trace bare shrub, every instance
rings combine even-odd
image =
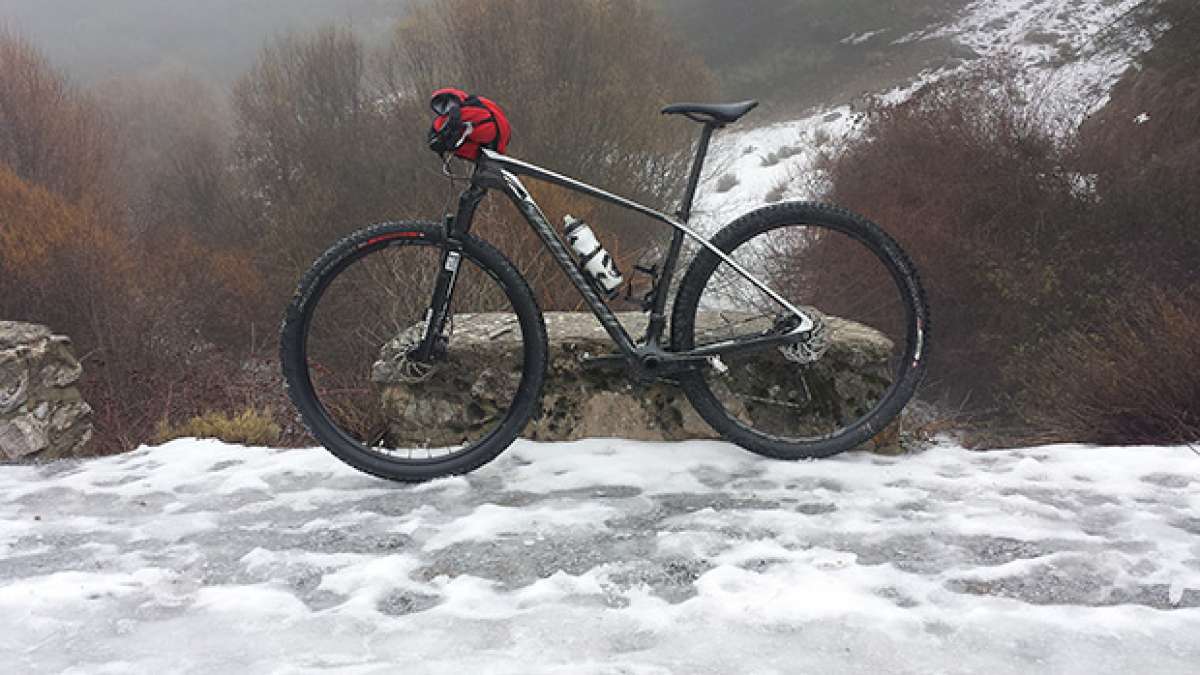
[[[282,277],[294,280],[316,255],[350,230],[375,222],[405,217],[430,216],[442,202],[440,180],[418,190],[421,177],[429,178],[430,160],[417,140],[425,127],[397,127],[383,110],[377,94],[368,86],[366,54],[360,41],[345,29],[327,28],[312,33],[287,35],[265,45],[255,65],[236,85],[232,96],[237,128],[236,156],[257,197],[257,219],[264,229],[262,248],[270,264],[280,267]]]
[[[54,69],[41,51],[22,37],[0,27],[0,162],[9,166],[15,174],[24,180],[44,186],[72,202],[90,201],[93,210],[103,207],[112,208],[115,203],[108,181],[113,152],[111,128],[89,97],[69,82],[65,75]]]
[[[439,175],[422,137],[430,122],[426,99],[433,85],[455,84],[495,97],[512,112],[524,156],[653,203],[684,176],[694,126],[657,115],[657,106],[677,98],[703,97],[714,85],[701,63],[665,33],[646,5],[631,1],[562,4],[541,0],[508,0],[494,5],[440,0],[398,32],[389,57],[371,60],[361,42],[346,30],[331,28],[271,40],[232,93],[229,120],[216,93],[186,73],[170,71],[107,83],[95,100],[77,89],[26,41],[0,34],[0,262],[3,273],[0,315],[47,323],[74,338],[85,367],[84,395],[97,411],[96,453],[128,449],[153,437],[159,423],[269,409],[285,443],[301,442],[302,433],[280,391],[277,365],[263,348],[274,343],[278,316],[301,273],[322,250],[353,229],[384,220],[439,218],[456,192]],[[481,208],[476,233],[502,246],[537,288],[543,308],[577,309],[580,300],[518,214],[494,197]],[[586,200],[531,184],[552,220],[568,212],[628,237],[605,239],[618,260],[635,255],[644,230]]]
[[[5,60],[20,60],[19,79],[25,88],[22,97],[4,99],[4,116],[17,122],[7,128],[6,153],[0,166],[0,267],[3,271],[0,316],[44,323],[72,337],[86,372],[79,388],[95,410],[96,432],[89,451],[100,453],[128,449],[146,440],[175,399],[163,393],[187,382],[188,397],[214,396],[219,386],[193,386],[211,376],[213,385],[227,386],[240,358],[215,355],[210,336],[226,330],[238,335],[254,308],[261,309],[262,281],[249,252],[202,247],[188,230],[168,221],[144,230],[124,220],[133,210],[117,174],[123,155],[105,144],[128,129],[73,88],[26,44],[0,41]],[[14,70],[0,73],[9,92]],[[76,138],[93,139],[94,144],[71,145]],[[68,151],[81,152],[77,168]],[[69,113],[67,135],[60,113]],[[60,109],[40,109],[52,100]]]
[[[788,145],[785,144],[778,149],[776,153],[781,160],[790,158],[802,152],[802,146],[798,144]]]
[[[69,204],[44,188],[26,183],[6,168],[0,167],[0,212],[6,215],[0,239],[0,266],[4,271],[5,292],[0,293],[0,315],[9,318],[44,323],[72,337],[85,370],[80,389],[96,411],[97,433],[92,447],[121,448],[136,435],[126,413],[145,406],[153,392],[139,386],[171,359],[162,360],[153,342],[167,336],[145,320],[144,308],[158,300],[137,285],[143,272],[118,236],[120,231],[87,211]]]
[[[1200,46],[1200,15],[1194,3],[1174,1],[1159,3],[1150,20],[1170,22],[1171,28],[1141,60],[1139,69],[1131,69],[1113,90],[1109,103],[1083,125],[1071,160],[1080,173],[1092,178],[1099,201],[1099,217],[1124,231],[1127,240],[1118,257],[1122,271],[1152,286],[1178,288],[1200,284],[1200,237],[1195,236],[1200,206]]]
[[[934,312],[937,347],[932,353],[930,379],[938,392],[955,400],[969,399],[977,410],[994,408],[1008,393],[1002,374],[1005,363],[1023,348],[1068,326],[1115,285],[1102,251],[1105,233],[1094,230],[1063,166],[1061,144],[1022,106],[1022,96],[1010,69],[1002,62],[925,88],[903,105],[873,107],[868,128],[827,166],[833,201],[845,204],[881,223],[910,252],[923,276]]]
[[[1196,95],[1200,16],[1184,11],[1137,69],[1131,69],[1114,91],[1110,102],[1074,134],[1034,114],[1005,64],[991,64],[959,78],[928,87],[900,106],[874,106],[864,135],[827,164],[833,199],[865,212],[892,233],[913,256],[929,290],[935,322],[931,367],[932,395],[967,403],[965,414],[1015,436],[1107,442],[1173,442],[1194,434],[1195,390],[1171,368],[1187,373],[1195,362],[1194,303],[1185,293],[1198,288],[1196,220],[1200,162],[1200,99]]]
[[[769,203],[775,203],[782,200],[790,186],[790,177],[783,177],[776,181],[764,197],[765,201]]]
[[[698,128],[682,119],[658,115],[661,106],[679,100],[707,98],[715,89],[714,80],[699,59],[684,46],[649,5],[631,0],[562,3],[555,0],[503,0],[481,3],[464,0],[433,0],[414,9],[411,20],[399,25],[383,64],[384,80],[396,95],[397,114],[417,114],[404,123],[428,126],[427,96],[434,87],[453,85],[490,97],[505,107],[513,126],[512,154],[651,204],[678,198]],[[619,233],[631,245],[641,245],[642,231],[630,230]],[[606,207],[605,221],[620,223],[619,212]]]
[[[208,84],[185,69],[168,66],[147,74],[108,80],[96,93],[99,104],[113,121],[121,153],[116,168],[126,203],[126,221],[136,237],[153,236],[163,228],[182,229],[206,245],[228,246],[253,242],[253,228],[240,217],[238,181],[232,167],[232,122],[226,101]]]
[[[730,191],[741,182],[735,173],[724,173],[717,182],[715,189],[718,193],[722,193]]]
[[[1200,381],[1194,374],[1200,371],[1200,303],[1195,292],[1154,290],[1142,292],[1115,307],[1108,320],[1090,330],[1072,329],[1047,346],[1046,352],[1029,360],[1018,375],[1027,382],[1018,399],[1019,410],[1031,428],[1048,439],[1117,444],[1150,444],[1200,441]]]
[[[794,156],[803,151],[801,145],[784,145],[764,155],[760,156],[760,166],[765,167],[775,166],[783,160]]]

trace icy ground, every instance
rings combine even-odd
[[[35,467],[0,467],[0,663],[4,672],[139,673],[689,673],[916,672],[1195,673],[1200,660],[1200,459],[1187,448],[1044,447],[978,454],[948,445],[896,460],[855,453],[824,462],[787,463],[763,460],[722,442],[646,443],[606,440],[559,444],[520,443],[476,474],[415,487],[395,485],[356,473],[320,450],[275,450],[184,440],[118,457]]]

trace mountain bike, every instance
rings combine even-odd
[[[471,233],[477,208],[489,190],[503,193],[522,215],[613,342],[615,352],[584,358],[595,365],[621,365],[636,382],[665,382],[680,388],[700,417],[722,437],[752,452],[779,459],[821,458],[845,451],[872,439],[898,415],[913,395],[925,371],[929,309],[915,268],[900,246],[877,225],[842,208],[805,202],[771,204],[739,217],[706,239],[688,221],[713,132],[737,121],[757,104],[749,101],[735,104],[674,104],[662,113],[679,114],[703,125],[679,210],[672,215],[524,161],[486,149],[479,154],[454,210],[440,221],[379,223],[348,235],[325,252],[304,275],[285,313],[280,354],[288,393],[313,436],[338,458],[365,472],[397,481],[420,481],[472,471],[495,458],[514,441],[538,411],[548,357],[546,322],[528,283],[501,250]],[[672,231],[665,255],[651,270],[651,284],[642,307],[648,315],[644,336],[634,340],[605,301],[606,290],[581,264],[523,184],[522,177],[542,181],[649,217]],[[878,386],[853,391],[821,369],[840,332],[869,332],[877,349],[869,369]],[[669,307],[670,289],[686,238],[697,248]],[[463,405],[446,404],[447,391],[468,395]],[[509,341],[508,348],[489,351],[488,340]]]

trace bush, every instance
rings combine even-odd
[[[1200,14],[1173,15],[1172,28],[1114,90],[1111,100],[1075,133],[1037,113],[1025,98],[1010,67],[997,62],[927,87],[899,106],[873,106],[864,136],[849,142],[844,153],[825,162],[831,187],[829,197],[877,220],[909,250],[926,284],[935,321],[928,393],[963,409],[966,416],[984,424],[986,441],[1085,440],[1108,443],[1164,443],[1197,438],[1197,391],[1189,376],[1196,369],[1200,303],[1187,293],[1200,288],[1200,240],[1195,236],[1200,200],[1200,78],[1195,67],[1200,60]],[[1160,7],[1183,7],[1187,3],[1163,2]]]
[[[666,212],[682,192],[698,129],[687,120],[659,115],[661,106],[681,100],[705,100],[713,95],[717,85],[706,67],[648,3],[632,0],[565,2],[558,0],[429,0],[414,7],[410,20],[399,25],[383,63],[389,91],[401,93],[392,97],[396,122],[423,132],[430,120],[426,100],[433,88],[450,84],[487,96],[504,106],[513,126],[511,154],[650,205],[661,204]],[[647,242],[647,229],[624,225],[630,212],[604,205],[597,208],[597,221],[611,222],[625,247],[640,247]]]
[[[0,164],[7,165],[20,179],[45,187],[73,203],[88,202],[91,210],[109,215],[117,203],[110,190],[114,155],[112,128],[89,96],[71,84],[66,76],[53,68],[42,52],[21,36],[11,33],[0,26]]]
[[[1155,290],[1133,297],[1114,307],[1108,321],[1091,331],[1069,330],[1049,350],[1020,369],[1026,384],[1018,400],[1021,414],[1031,430],[1053,440],[1122,444],[1142,444],[1192,442],[1200,440],[1200,361],[1200,302],[1194,288],[1192,293]]]
[[[783,177],[774,182],[769,190],[764,197],[765,201],[769,203],[775,203],[781,201],[785,195],[790,185],[790,177]]]
[[[718,193],[722,193],[730,191],[741,182],[735,173],[725,173],[719,178],[715,188]]]
[[[158,445],[175,439],[187,437],[219,439],[223,442],[254,446],[269,446],[277,444],[281,435],[280,426],[274,422],[272,411],[247,408],[234,415],[212,411],[191,418],[177,425],[172,425],[165,419],[160,422],[153,441]]]
[[[1,116],[16,123],[0,126],[0,271],[5,292],[0,292],[0,317],[42,323],[71,337],[85,370],[79,389],[95,411],[96,432],[88,452],[105,453],[132,448],[150,438],[157,422],[167,414],[194,414],[199,410],[238,402],[245,365],[257,339],[273,336],[278,304],[264,311],[264,279],[250,249],[201,243],[198,222],[125,220],[136,213],[134,191],[124,192],[115,176],[125,153],[108,147],[102,157],[83,144],[78,167],[56,154],[72,146],[72,139],[105,139],[137,134],[128,116],[109,115],[76,90],[31,47],[12,36],[0,36],[0,58],[21,67],[0,72]],[[59,109],[42,110],[44,92],[52,92]],[[67,135],[58,113],[72,111]],[[255,336],[254,321],[264,322],[271,327]],[[189,164],[192,157],[186,153],[174,157],[181,164]]]
[[[1064,143],[1047,131],[1041,120],[1028,113],[1012,70],[1002,63],[989,66],[927,87],[897,106],[875,105],[863,137],[848,142],[844,151],[826,165],[832,189],[828,197],[877,221],[905,247],[922,274],[933,310],[936,347],[931,351],[930,382],[934,391],[956,402],[968,399],[975,411],[1001,407],[1013,390],[1003,376],[1006,365],[1046,337],[1073,325],[1116,287],[1105,231],[1095,228],[1086,204],[1074,195],[1071,173],[1063,167]]]

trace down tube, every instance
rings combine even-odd
[[[530,224],[550,253],[580,293],[596,317],[622,353],[631,358],[635,358],[635,347],[627,331],[582,275],[566,248],[541,210],[518,178],[509,171],[500,170],[505,183],[505,192]]]

